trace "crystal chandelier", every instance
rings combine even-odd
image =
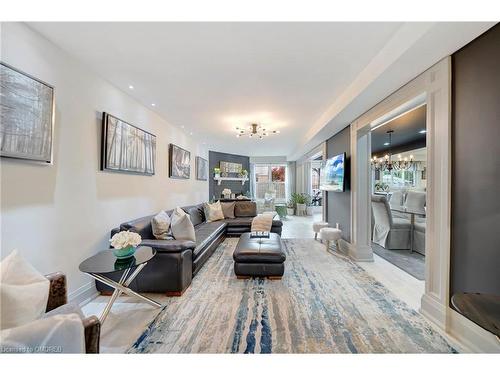
[[[245,127],[236,127],[237,134],[236,137],[248,136],[251,138],[262,139],[269,135],[273,135],[278,134],[281,132],[278,130],[270,130],[263,127],[257,124],[251,124],[251,126]]]
[[[392,136],[393,130],[389,130],[387,133],[389,137],[389,142],[387,143],[389,146],[389,150],[387,154],[382,158],[377,158],[377,156],[373,156],[371,160],[371,164],[373,169],[378,170],[386,170],[390,171],[394,169],[395,171],[402,170],[409,170],[414,167],[413,154],[408,157],[402,158],[400,154],[397,161],[392,161],[392,156],[390,148],[392,144]]]

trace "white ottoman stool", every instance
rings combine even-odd
[[[326,228],[328,227],[328,223],[326,222],[314,222],[313,225],[313,230],[315,234],[315,240],[317,240],[317,236],[320,231],[322,228]]]
[[[332,228],[326,227],[328,228],[324,228],[320,229],[320,235],[322,239],[326,241],[326,250],[330,249],[329,248],[330,241],[335,241],[336,249],[339,250],[338,240],[341,238],[341,230],[336,228]]]

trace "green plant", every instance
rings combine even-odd
[[[298,204],[303,204],[310,205],[312,201],[310,195],[305,193],[293,193],[291,196],[291,201],[293,202],[294,206]]]
[[[293,199],[291,198],[290,198],[287,203],[287,207],[292,209],[295,208],[295,203]]]

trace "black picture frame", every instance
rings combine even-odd
[[[209,180],[208,179],[208,160],[198,156],[196,156],[196,180],[205,181]]]
[[[191,175],[191,155],[190,151],[184,149],[174,144],[170,143],[169,146],[169,178],[180,179],[190,179]]]
[[[156,136],[113,115],[103,111],[101,142],[101,161],[100,170],[106,171],[135,174],[151,176],[155,174],[156,154]],[[119,138],[127,137],[128,141],[115,142],[119,131]],[[133,143],[129,150],[123,149]],[[124,159],[123,152],[127,154]],[[114,133],[111,136],[110,132]]]

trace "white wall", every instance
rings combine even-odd
[[[22,23],[1,23],[1,60],[19,69],[55,86],[56,107],[54,151],[53,165],[49,165],[1,158],[1,258],[16,248],[42,273],[61,271],[67,274],[70,296],[78,300],[90,295],[91,279],[78,271],[80,261],[108,247],[109,231],[123,221],[154,213],[161,209],[202,202],[208,199],[208,182],[194,180],[194,157],[198,155],[207,158],[207,151],[196,141],[126,94],[86,69],[63,51]],[[99,170],[101,117],[103,110],[157,135],[156,175],[148,176],[103,172]],[[168,146],[171,142],[191,151],[192,171],[190,180],[169,179],[167,166]]]

